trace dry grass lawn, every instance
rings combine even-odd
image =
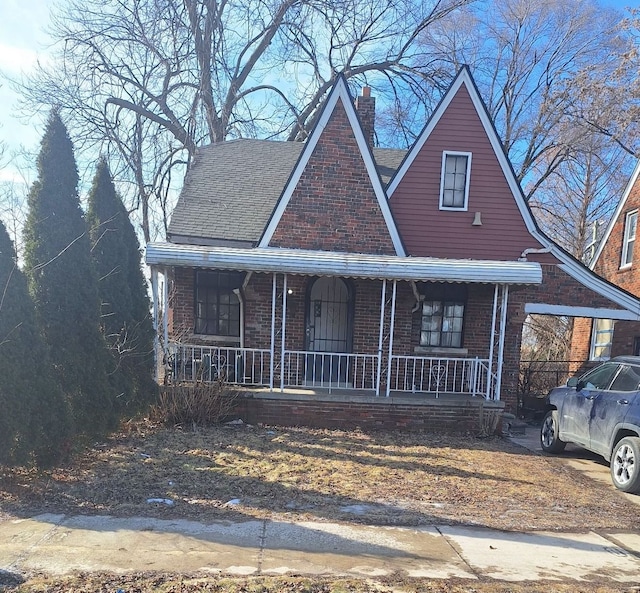
[[[304,519],[391,525],[468,524],[510,530],[640,529],[639,510],[608,485],[594,482],[556,458],[537,455],[503,439],[392,432],[354,432],[227,425],[196,430],[169,429],[138,422],[112,438],[85,451],[70,466],[48,472],[0,470],[0,516],[29,516],[43,512],[150,516],[201,520],[267,518],[286,520]],[[20,577],[0,571],[0,589],[20,593],[143,593],[200,593],[548,593],[638,593],[640,588],[603,583],[508,583],[482,580],[385,578],[376,580],[287,577],[228,578],[220,576],[161,574],[75,574],[62,576],[24,575]],[[147,503],[149,498],[169,499],[173,504]]]
[[[625,499],[610,485],[598,483],[566,466],[560,459],[534,454],[504,439],[435,435],[416,432],[359,432],[229,425],[194,430],[169,429],[138,422],[104,443],[97,444],[77,457],[71,466],[48,472],[0,470],[0,514],[30,516],[42,512],[149,516],[201,520],[267,518],[286,520],[320,520],[390,525],[465,524],[508,530],[640,529],[638,507]],[[172,504],[148,503],[148,499],[168,499]]]

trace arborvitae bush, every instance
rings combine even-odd
[[[0,221],[0,437],[0,465],[25,465],[34,462],[40,466],[49,466],[61,460],[68,452],[72,442],[71,420],[70,412],[57,382],[53,376],[47,348],[38,330],[33,303],[28,292],[26,277],[18,267],[13,246],[4,226]]]
[[[92,243],[91,254],[99,279],[98,288],[101,304],[101,325],[112,355],[112,368],[111,379],[119,394],[118,405],[122,414],[141,410],[155,398],[157,387],[152,378],[153,370],[153,341],[154,333],[146,284],[141,268],[140,248],[136,234],[122,201],[117,193],[106,161],[102,159],[98,164],[88,201],[87,218]]]
[[[25,246],[25,270],[28,277],[30,291],[35,303],[38,322],[50,352],[54,374],[71,406],[77,431],[95,437],[116,425],[115,393],[108,379],[109,353],[100,329],[100,310],[96,275],[90,255],[90,239],[77,194],[78,174],[71,141],[59,114],[53,111],[47,124],[38,159],[38,178],[32,187],[28,197],[29,212],[24,232]]]

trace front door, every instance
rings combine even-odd
[[[306,356],[306,382],[311,385],[346,386],[349,374],[348,370],[350,362],[347,356],[339,353],[351,353],[352,327],[352,318],[351,311],[352,297],[350,288],[343,279],[333,277],[322,277],[314,281],[308,294],[306,336],[305,350],[312,353]]]

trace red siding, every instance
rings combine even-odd
[[[401,236],[409,253],[414,256],[506,260],[516,260],[525,249],[542,247],[528,232],[514,198],[467,90],[462,86],[439,121],[390,199],[390,204]],[[439,211],[439,203],[442,154],[444,150],[472,152],[468,208],[466,212]],[[482,226],[471,226],[476,212],[481,212]]]

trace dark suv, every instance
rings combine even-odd
[[[579,378],[570,378],[566,386],[553,389],[547,397],[547,407],[541,429],[541,446],[546,453],[560,453],[564,448],[566,443],[570,442],[603,456],[610,464],[611,478],[617,488],[626,492],[640,492],[640,357],[625,356],[612,359],[595,368]]]

